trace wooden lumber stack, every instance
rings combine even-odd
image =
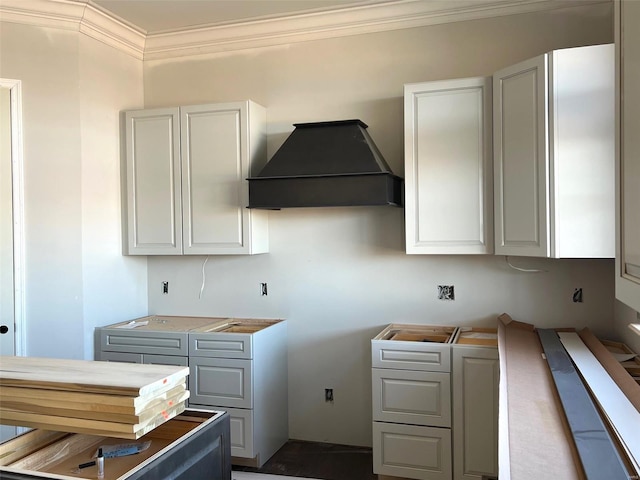
[[[58,431],[132,439],[139,438],[156,427],[184,411],[189,392],[186,387],[187,367],[25,357],[0,356],[0,424],[30,427]]]

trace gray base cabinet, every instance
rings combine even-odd
[[[232,463],[260,468],[288,439],[288,399],[287,326],[285,321],[277,320],[152,316],[136,320],[141,326],[132,329],[124,328],[128,321],[96,329],[96,360],[189,366],[190,372],[188,383],[190,394],[188,405],[193,408],[224,410],[230,414],[231,447]]]

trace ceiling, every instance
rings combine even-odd
[[[403,0],[92,0],[93,3],[148,33],[168,31],[186,30],[203,25],[241,23],[250,20],[281,17],[340,9],[356,6],[398,2]]]

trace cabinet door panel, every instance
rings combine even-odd
[[[444,373],[379,369],[372,369],[373,401],[373,419],[377,421],[436,426],[449,427],[451,423],[450,373]]]
[[[182,144],[182,168],[184,227],[184,254],[214,253],[244,246],[245,212],[246,201],[242,197],[243,190],[242,186],[249,172],[246,162],[246,141],[247,131],[245,118],[247,114],[246,104],[232,105],[204,105],[181,108]]]
[[[252,383],[253,369],[251,360],[211,358],[192,358],[190,364],[189,388],[191,393],[191,404],[215,405],[239,408],[253,408]]]
[[[549,168],[548,164],[547,103],[547,56],[544,55],[501,70],[494,75],[494,151],[495,219],[496,254],[509,255],[542,256],[549,256],[548,197],[547,179]]]
[[[495,348],[454,347],[452,349],[454,432],[453,430],[454,462],[454,480],[478,480],[483,476],[497,476],[498,408],[498,354]]]
[[[182,230],[180,176],[180,130],[178,108],[126,112],[126,116],[128,244],[128,254],[179,254],[182,250]]]
[[[388,475],[406,478],[426,480],[451,480],[451,437],[449,429],[387,423],[373,422],[373,433],[374,473],[381,475]]]
[[[618,231],[616,265],[616,297],[635,310],[640,312],[640,136],[638,132],[640,128],[640,91],[638,87],[640,80],[640,32],[637,27],[640,20],[640,3],[630,1],[616,2],[616,15],[619,52],[618,56],[620,88],[619,128],[620,140],[617,192],[618,212]]]
[[[464,79],[405,85],[405,177],[406,253],[447,254],[484,254],[493,252],[493,213],[491,133],[492,104],[490,79],[480,78]]]

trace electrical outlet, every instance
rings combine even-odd
[[[169,293],[169,282],[167,281],[163,281],[162,284],[162,293],[166,295]]]
[[[329,388],[326,388],[325,391],[325,402],[334,402],[333,389]]]
[[[438,285],[438,299],[443,300],[455,300],[454,290],[454,286],[452,285]]]
[[[581,288],[575,288],[572,297],[572,301],[575,303],[582,303],[583,301],[583,289]]]
[[[265,282],[266,283],[261,283],[261,295],[263,296],[267,296],[268,294],[267,287],[267,283]]]

